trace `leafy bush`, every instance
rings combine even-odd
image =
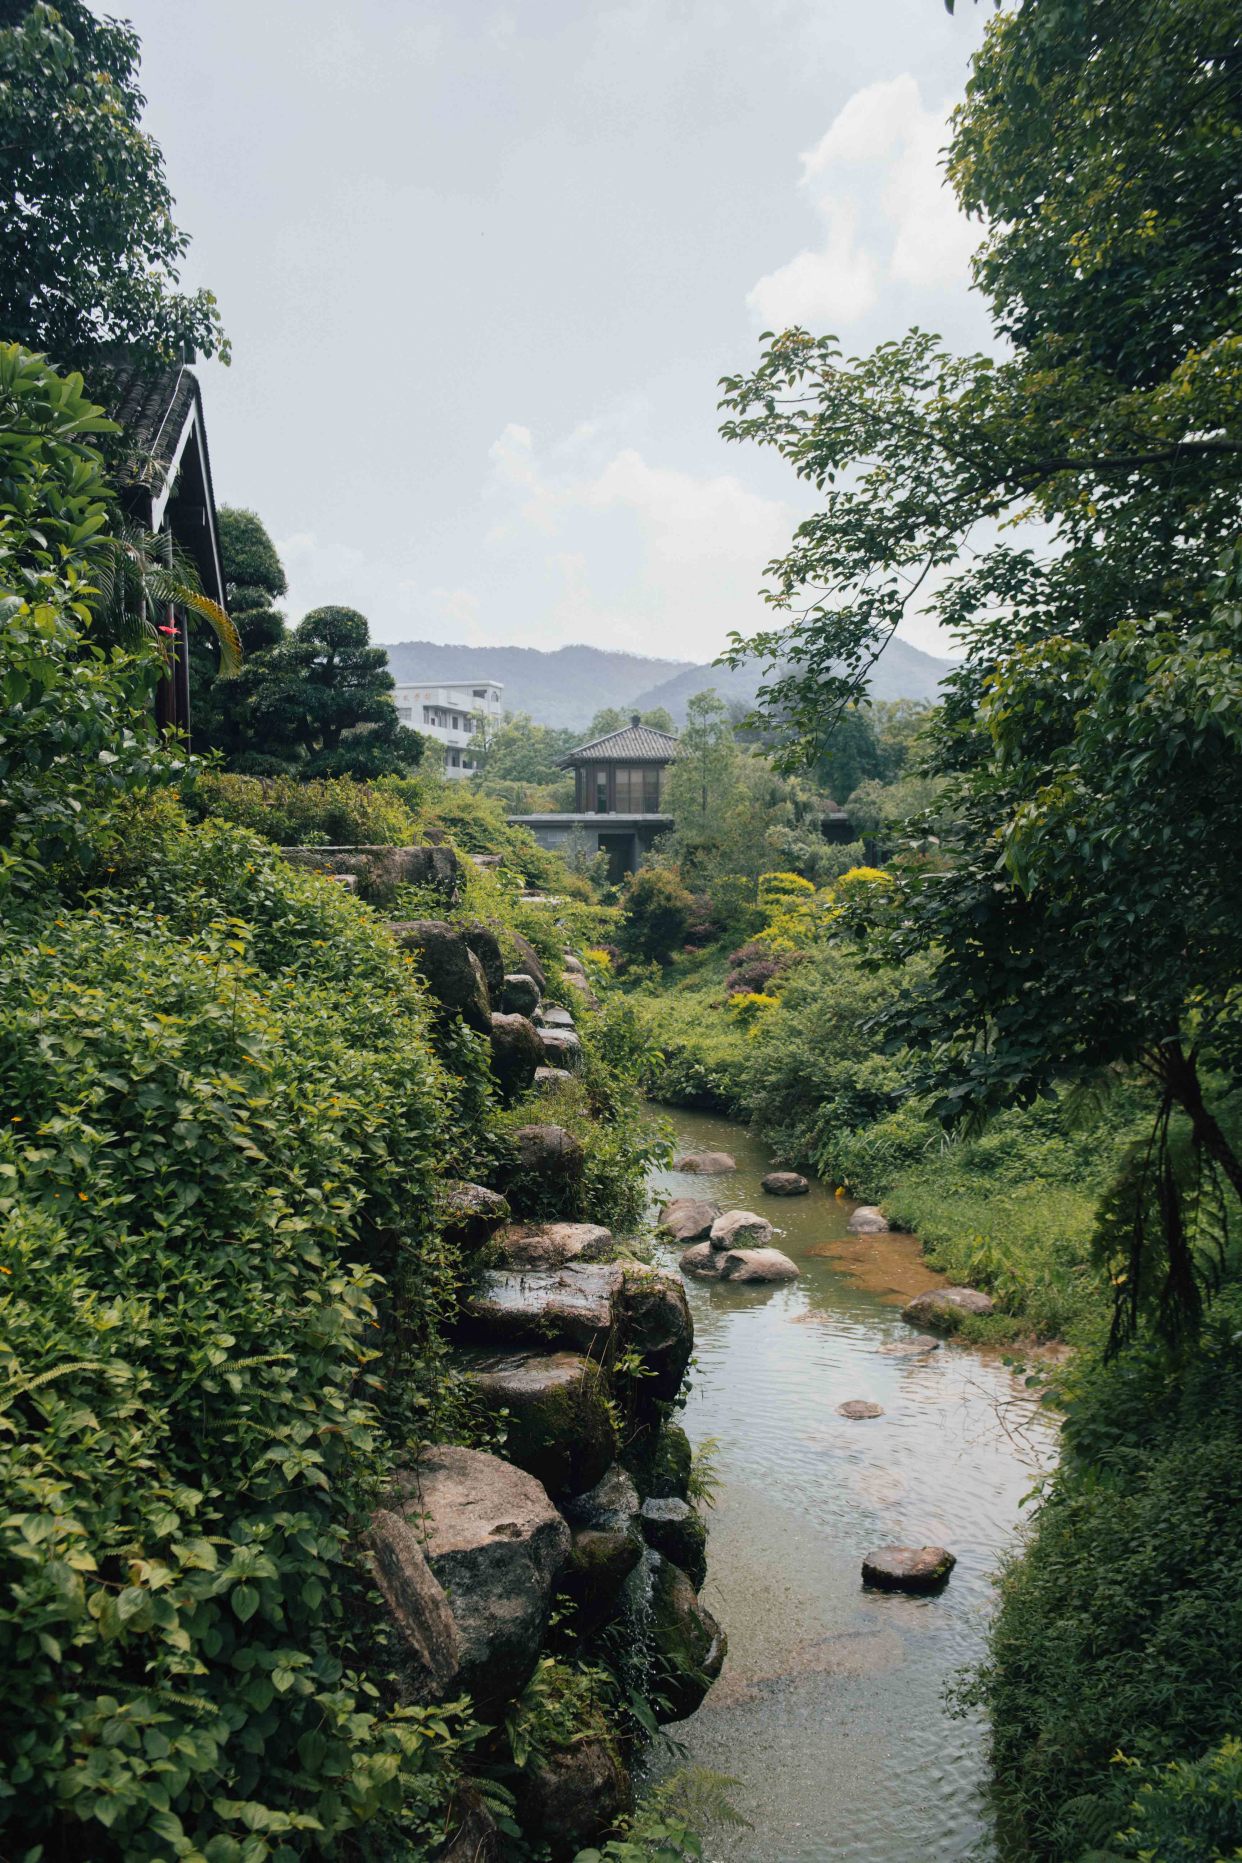
[[[383,1690],[384,1654],[368,1640],[364,1579],[351,1550],[393,1443],[461,1427],[439,1327],[453,1294],[453,1266],[435,1236],[433,1187],[451,1086],[426,1046],[421,995],[406,962],[358,905],[234,827],[178,828],[166,804],[144,842],[141,883],[85,909],[48,915],[35,937],[0,949],[0,1221],[3,1225],[4,1432],[0,1433],[0,1561],[12,1602],[1,1614],[7,1844],[49,1844],[102,1858],[197,1852],[216,1859],[298,1854],[353,1831],[365,1854],[384,1855],[435,1827],[469,1729],[462,1718],[397,1708]]]
[[[1235,1288],[1221,1298],[1199,1349],[1176,1360],[1154,1345],[1130,1349],[1109,1363],[1090,1362],[1071,1375],[1063,1464],[1053,1478],[1027,1551],[1006,1573],[987,1666],[971,1694],[992,1715],[994,1788],[1009,1853],[1071,1863],[1131,1825],[1137,1832],[1120,1854],[1160,1859],[1217,1857],[1210,1843],[1196,1849],[1196,1831],[1238,1842],[1237,1807],[1216,1799],[1237,1773],[1237,1751],[1222,1746],[1242,1724],[1242,1461],[1242,1297]],[[1119,1751],[1143,1770],[1138,1823],[1128,1816],[1136,1775],[1113,1761]],[[1161,1770],[1177,1761],[1191,1762],[1171,1774]]]
[[[1197,1863],[1205,1857],[1221,1863],[1242,1857],[1242,1741],[1232,1736],[1197,1760],[1172,1762],[1159,1769],[1143,1768],[1130,1761],[1129,1786],[1138,1788],[1130,1810],[1134,1822],[1115,1839],[1109,1854],[1134,1859],[1134,1863]]]
[[[202,816],[226,820],[250,829],[281,846],[411,845],[423,839],[415,818],[399,798],[381,786],[355,781],[347,777],[301,781],[285,775],[265,780],[252,776],[205,772],[198,776],[193,793],[193,805]]]
[[[622,898],[618,937],[623,949],[640,958],[666,962],[673,952],[684,943],[694,903],[675,869],[655,865],[642,868],[628,877]]]

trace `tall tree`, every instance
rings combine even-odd
[[[391,695],[395,683],[387,667],[386,649],[370,645],[368,621],[357,610],[329,605],[309,612],[292,632],[243,671],[242,679],[249,701],[254,747],[267,756],[305,762],[308,773],[376,775],[413,768],[422,756],[422,737],[400,724]]]
[[[140,125],[145,100],[138,88],[139,40],[128,24],[96,16],[82,0],[59,0],[57,7],[6,0],[0,8],[0,199],[0,338],[46,352],[60,364],[86,365],[101,344],[122,342],[155,362],[177,360],[188,347],[207,355],[227,352],[214,296],[206,289],[187,294],[179,289],[179,267],[190,242],[176,224],[160,148]]]
[[[963,204],[986,221],[975,275],[1011,348],[1005,358],[955,357],[922,331],[847,362],[834,339],[793,329],[771,341],[755,372],[725,382],[726,435],[776,447],[825,498],[774,570],[770,599],[786,620],[749,645],[773,670],[764,703],[793,727],[792,751],[813,749],[859,691],[913,595],[958,633],[967,651],[951,684],[934,750],[940,771],[952,777],[954,830],[935,876],[915,865],[892,895],[884,927],[889,956],[933,955],[927,988],[910,992],[893,1017],[893,1032],[920,1047],[947,1117],[1029,1099],[1064,1078],[1117,1063],[1146,1066],[1161,1085],[1157,1141],[1126,1195],[1129,1245],[1164,1248],[1164,1268],[1152,1278],[1166,1317],[1193,1315],[1197,1275],[1186,1188],[1172,1181],[1170,1116],[1185,1116],[1204,1159],[1236,1187],[1242,1172],[1208,1103],[1214,1087],[1239,1079],[1238,950],[1221,932],[1211,886],[1234,898],[1218,852],[1233,823],[1240,698],[1227,659],[1238,611],[1218,559],[1242,527],[1242,358],[1238,330],[1242,68],[1234,9],[1223,0],[1179,0],[1140,10],[1129,0],[1026,0],[991,22],[956,123],[948,168]],[[1183,886],[1183,848],[1204,851],[1206,881]],[[1033,518],[1047,540],[1022,546],[1013,527]]]

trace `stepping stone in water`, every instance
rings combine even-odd
[[[863,1235],[885,1233],[889,1232],[890,1225],[880,1209],[876,1206],[859,1206],[852,1213],[847,1222],[847,1227],[850,1233]]]
[[[957,1330],[964,1315],[990,1315],[994,1310],[994,1303],[991,1297],[976,1289],[952,1286],[927,1291],[918,1296],[903,1309],[902,1316],[908,1323],[942,1333],[951,1333]]]
[[[923,1357],[941,1349],[939,1340],[929,1339],[900,1339],[887,1341],[879,1345],[876,1349],[880,1354],[904,1358]]]
[[[800,1271],[790,1258],[778,1250],[770,1248],[743,1248],[730,1250],[718,1254],[720,1280],[737,1283],[758,1283],[788,1281],[799,1278]]]
[[[677,1241],[688,1243],[709,1237],[712,1226],[721,1214],[719,1206],[708,1201],[690,1198],[676,1198],[665,1204],[661,1209],[659,1219],[659,1232]]]
[[[767,1174],[762,1180],[761,1187],[765,1193],[777,1196],[801,1196],[809,1193],[809,1182],[804,1176],[795,1172],[776,1171]]]
[[[872,1401],[855,1399],[845,1401],[837,1407],[837,1414],[852,1419],[864,1419],[875,1418],[885,1415],[882,1407]]]
[[[724,1175],[736,1170],[736,1160],[729,1153],[713,1151],[704,1151],[679,1155],[674,1161],[674,1171],[700,1175]]]
[[[719,1216],[711,1226],[710,1241],[713,1249],[722,1252],[738,1248],[764,1248],[770,1241],[774,1233],[772,1225],[761,1215],[741,1209],[732,1209]]]
[[[863,1583],[879,1589],[912,1593],[927,1593],[939,1589],[945,1582],[956,1563],[956,1557],[945,1548],[936,1546],[912,1547],[888,1546],[872,1551],[862,1562]]]

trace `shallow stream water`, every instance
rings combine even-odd
[[[779,1231],[774,1242],[801,1267],[798,1283],[765,1288],[687,1281],[695,1325],[697,1369],[684,1424],[696,1445],[712,1437],[721,1489],[710,1517],[709,1574],[703,1596],[728,1631],[729,1653],[723,1675],[696,1716],[670,1729],[695,1763],[738,1780],[730,1796],[752,1828],[708,1832],[707,1858],[768,1863],[937,1863],[994,1856],[981,1792],[985,1758],[980,1722],[951,1715],[944,1688],[981,1654],[994,1595],[991,1578],[1021,1527],[1023,1499],[1055,1453],[1055,1431],[1000,1359],[956,1344],[935,1348],[900,1319],[902,1301],[937,1282],[910,1238],[849,1238],[845,1226],[852,1207],[816,1184],[807,1198],[777,1199],[760,1191],[769,1156],[743,1129],[713,1116],[680,1111],[671,1115],[680,1150],[725,1149],[738,1161],[736,1174],[713,1179],[661,1170],[652,1175],[652,1196],[692,1195],[763,1212]],[[947,1545],[959,1561],[941,1596],[918,1599],[863,1590],[859,1564],[869,1549],[892,1543]],[[837,1405],[857,1397],[883,1406],[883,1417],[858,1422],[837,1415]]]

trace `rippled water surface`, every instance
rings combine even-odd
[[[979,1722],[951,1716],[944,1699],[945,1684],[980,1655],[993,1598],[990,1576],[1021,1525],[1023,1498],[1054,1453],[1054,1433],[1001,1362],[959,1346],[920,1351],[929,1342],[901,1321],[900,1301],[934,1280],[905,1240],[842,1248],[849,1209],[817,1185],[805,1199],[775,1199],[760,1192],[767,1154],[738,1127],[712,1116],[678,1112],[672,1118],[683,1149],[725,1149],[738,1160],[735,1175],[710,1180],[669,1171],[653,1174],[653,1195],[707,1195],[722,1206],[761,1210],[781,1232],[774,1240],[803,1271],[797,1284],[760,1289],[688,1281],[696,1331],[697,1374],[684,1425],[696,1443],[712,1436],[723,1486],[712,1514],[706,1599],[728,1630],[730,1650],[724,1674],[697,1715],[671,1730],[688,1747],[690,1761],[739,1779],[733,1798],[753,1828],[709,1834],[708,1857],[788,1863],[832,1858],[887,1863],[992,1857],[979,1790],[984,1770]],[[858,1570],[865,1552],[886,1543],[947,1545],[959,1562],[941,1596],[922,1600],[863,1591]],[[854,1397],[883,1405],[882,1418],[853,1422],[837,1415],[837,1405]]]

